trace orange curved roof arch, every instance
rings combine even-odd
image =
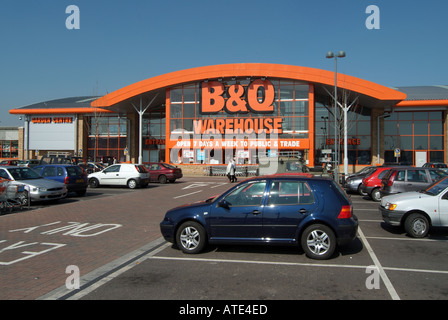
[[[234,77],[260,77],[283,78],[291,79],[334,86],[334,72],[314,68],[277,64],[253,63],[242,63],[238,64],[228,64],[199,67],[168,73],[140,81],[110,93],[90,103],[94,107],[108,107],[147,92],[184,83],[210,79]],[[352,91],[375,98],[379,100],[396,100],[400,101],[406,99],[406,94],[384,86],[362,79],[338,73],[338,79],[337,83],[338,87]]]

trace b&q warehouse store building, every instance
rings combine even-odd
[[[238,164],[256,164],[259,158],[283,155],[291,155],[303,158],[309,167],[321,167],[327,152],[338,147],[341,167],[344,160],[344,140],[347,144],[349,172],[357,171],[363,166],[397,161],[394,152],[400,150],[400,162],[418,166],[426,162],[445,162],[447,158],[446,128],[448,99],[448,86],[432,86],[391,88],[344,74],[337,74],[337,93],[339,105],[335,122],[334,115],[335,72],[297,66],[255,63],[206,66],[174,72],[154,77],[132,84],[101,97],[79,97],[48,101],[9,110],[26,120],[17,145],[16,157],[22,159],[68,153],[92,159],[107,155],[115,157],[118,161],[143,162],[162,161],[188,168],[201,168],[206,165],[227,163],[230,157],[235,157]],[[347,120],[347,138],[344,139],[344,118]],[[344,117],[343,109],[349,110]]]

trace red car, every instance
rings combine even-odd
[[[362,179],[361,190],[365,193],[366,193],[373,199],[371,200],[377,201],[377,202],[381,200],[381,196],[380,191],[382,179],[387,173],[392,168],[390,167],[378,167],[369,175]]]
[[[145,164],[145,166],[148,170],[150,174],[150,182],[155,182],[157,181],[161,183],[166,183],[167,181],[171,182],[175,182],[175,180],[183,177],[182,170],[178,168],[166,163],[156,162],[150,162],[149,164]]]

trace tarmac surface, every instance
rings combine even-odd
[[[227,189],[229,185],[224,177],[186,177],[173,184],[150,184],[147,188],[131,190],[124,188],[111,188],[89,189],[85,197],[72,196],[53,204],[44,204],[32,205],[30,210],[24,209],[0,217],[0,282],[2,289],[0,293],[0,300],[37,299],[60,287],[65,287],[67,279],[71,274],[69,266],[77,266],[81,277],[108,264],[119,260],[151,243],[161,237],[159,226],[167,209],[189,202],[189,194],[200,195],[200,200],[218,194]],[[178,189],[174,199],[168,192],[173,192],[173,185]],[[204,181],[195,186],[194,181]]]

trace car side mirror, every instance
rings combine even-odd
[[[221,208],[229,209],[230,207],[229,208],[229,204],[226,200],[222,200],[218,202],[218,207],[223,207]]]

